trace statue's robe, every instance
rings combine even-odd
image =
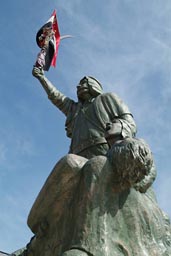
[[[75,248],[77,248],[88,253],[88,255],[99,256],[167,256],[171,255],[171,229],[168,217],[162,212],[158,206],[152,189],[150,187],[145,193],[141,193],[132,188],[127,188],[123,190],[119,190],[114,171],[106,156],[98,156],[88,160],[85,158],[72,154],[68,154],[58,162],[49,176],[38,196],[30,212],[28,219],[28,225],[35,235],[28,247],[28,255],[40,256],[62,256],[63,252]]]

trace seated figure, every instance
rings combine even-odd
[[[41,190],[28,216],[28,225],[35,235],[23,252],[14,253],[14,255],[27,256],[143,256],[151,255],[160,256],[171,256],[171,231],[169,219],[159,208],[151,186],[156,176],[156,172],[152,154],[147,144],[142,140],[136,138],[136,125],[132,115],[128,108],[118,96],[112,93],[103,93],[101,83],[94,78],[89,76],[82,78],[77,88],[78,102],[75,102],[58,91],[48,80],[40,68],[34,67],[33,74],[40,82],[47,93],[49,98],[66,116],[66,126],[67,136],[71,138],[70,152],[56,164]]]

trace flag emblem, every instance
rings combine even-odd
[[[49,20],[41,27],[37,33],[36,37],[36,41],[38,45],[41,49],[40,53],[38,54],[35,66],[43,68],[46,71],[48,71],[51,65],[52,66],[56,67],[56,62],[58,51],[59,46],[60,42],[60,34],[58,26],[56,14],[56,10],[54,10]]]

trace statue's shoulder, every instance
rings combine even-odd
[[[106,102],[110,102],[117,103],[118,101],[122,101],[121,100],[118,95],[112,92],[105,92],[107,93],[100,94],[97,98],[98,101]]]

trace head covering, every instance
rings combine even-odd
[[[80,84],[84,83],[86,80],[87,85],[88,83],[89,90],[91,95],[95,97],[103,93],[103,89],[101,84],[98,80],[93,77],[89,76],[87,76],[83,77],[80,81]]]

